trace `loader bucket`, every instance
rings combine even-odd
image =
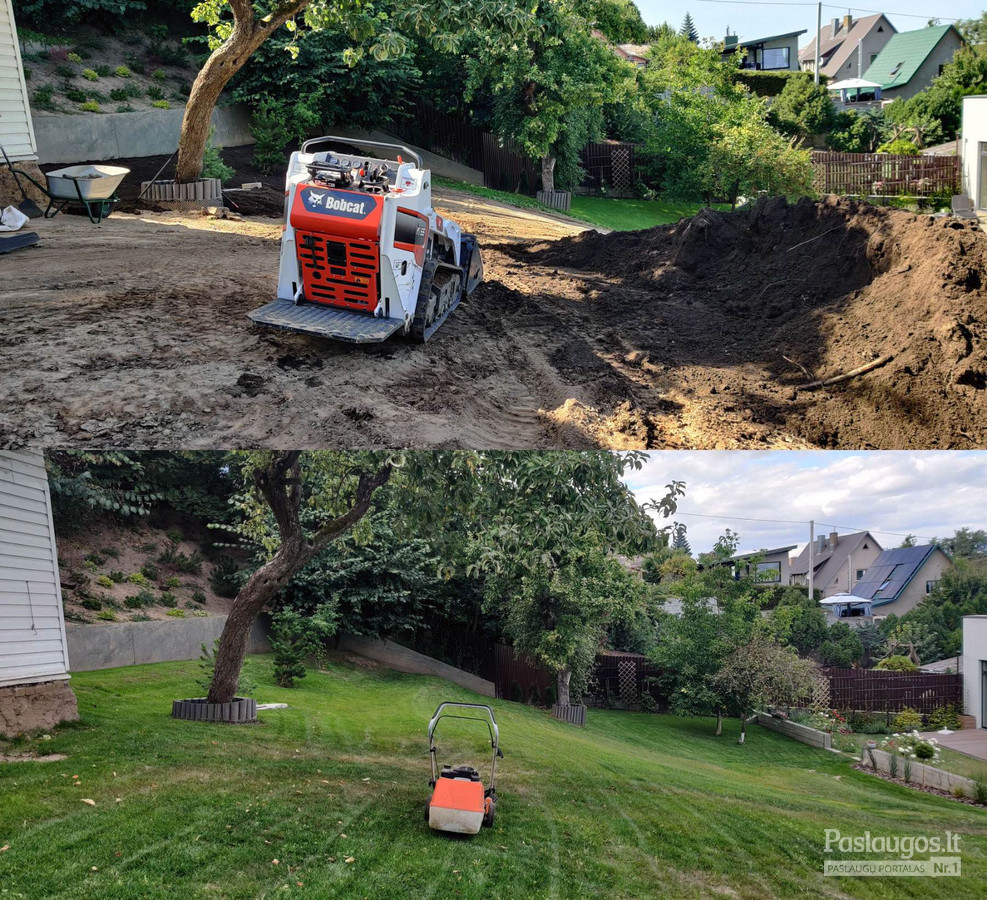
[[[483,264],[479,244],[475,235],[464,233],[461,238],[461,265],[466,274],[465,294],[470,295],[476,287],[483,279]]]

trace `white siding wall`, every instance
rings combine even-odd
[[[963,618],[963,644],[962,665],[964,700],[964,714],[975,716],[978,729],[986,726],[983,720],[982,663],[987,660],[987,616],[980,616],[968,616]]]
[[[11,0],[0,0],[0,141],[12,160],[32,160],[36,158],[36,143],[30,113],[30,109],[11,4]]]
[[[963,98],[962,103],[961,138],[961,168],[962,190],[965,195],[972,198],[977,208],[983,208],[983,203],[987,198],[981,190],[981,179],[985,176],[982,172],[981,143],[987,145],[987,95],[976,95]]]
[[[55,543],[47,478],[42,453],[34,451],[0,451],[0,686],[67,678],[68,663]]]

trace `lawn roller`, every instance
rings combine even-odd
[[[428,731],[431,778],[429,784],[433,791],[425,806],[425,819],[433,830],[465,834],[476,834],[484,827],[491,827],[494,821],[496,798],[495,780],[497,759],[503,757],[499,744],[499,732],[492,709],[488,705],[453,702],[444,702],[439,705],[429,723]],[[440,773],[437,766],[434,734],[438,723],[441,718],[456,718],[482,722],[487,725],[493,752],[489,786],[485,791],[477,770],[467,765],[452,766],[444,764]],[[478,710],[486,714],[487,718],[443,712],[447,709],[464,710]]]

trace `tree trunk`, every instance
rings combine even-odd
[[[555,190],[554,181],[554,170],[556,162],[556,158],[553,154],[549,153],[541,159],[542,190],[546,192],[552,192]]]
[[[566,669],[558,671],[557,678],[558,702],[559,706],[566,706],[570,705],[570,690],[569,690],[571,674],[571,670]]]
[[[722,710],[718,708],[716,711],[717,720],[715,732],[715,736],[721,736],[722,732]]]

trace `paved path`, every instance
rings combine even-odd
[[[923,736],[935,738],[941,746],[983,760],[987,760],[987,729],[962,729],[950,735],[945,735],[934,732],[928,732]]]

